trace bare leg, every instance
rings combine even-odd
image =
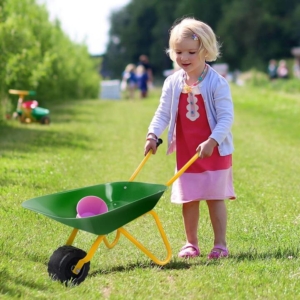
[[[226,247],[226,237],[227,217],[227,213],[226,206],[224,200],[208,200],[207,203],[209,210],[210,217],[214,233],[214,245],[220,245],[218,246]]]
[[[187,242],[192,244],[198,246],[198,237],[197,233],[198,231],[199,211],[199,201],[194,201],[183,204],[182,211],[185,229]]]

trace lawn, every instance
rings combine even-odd
[[[206,257],[212,247],[212,231],[205,202],[201,206],[201,216],[199,230],[202,257],[186,261],[176,257],[185,240],[180,206],[171,204],[169,188],[163,195],[154,209],[163,225],[173,252],[172,260],[163,267],[155,264],[130,241],[123,236],[111,251],[101,244],[92,260],[89,274],[83,283],[74,287],[67,287],[49,278],[47,270],[48,261],[54,250],[66,243],[72,228],[39,214],[25,209],[21,206],[24,201],[36,197],[104,183],[128,180],[143,158],[143,149],[147,128],[158,102],[158,91],[153,91],[149,99],[142,101],[108,101],[95,99],[63,103],[48,103],[52,121],[49,127],[36,124],[23,125],[12,119],[0,124],[0,216],[1,220],[0,239],[0,299],[223,299],[299,299],[300,291],[299,239],[300,225],[300,182],[299,178],[300,160],[299,118],[300,108],[299,94],[290,94],[262,88],[231,86],[235,107],[235,120],[233,131],[235,144],[234,161],[234,178],[237,200],[228,202],[228,242],[230,258],[218,261],[208,262]],[[173,176],[175,155],[166,156],[166,142],[161,145],[157,155],[151,156],[134,181],[164,184]],[[148,214],[125,225],[126,229],[161,259],[165,258],[166,250],[154,221]],[[87,251],[98,236],[81,230],[73,245]],[[107,237],[111,242],[115,236],[114,231]],[[162,138],[166,140],[166,132]]]

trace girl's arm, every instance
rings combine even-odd
[[[211,156],[214,148],[222,143],[228,135],[230,133],[233,122],[234,113],[233,112],[233,104],[232,100],[229,86],[227,82],[224,78],[220,78],[217,83],[212,84],[214,89],[212,93],[212,102],[209,103],[210,111],[210,117],[214,117],[213,118],[215,122],[215,126],[212,130],[212,132],[208,139],[199,145],[196,150],[199,154],[200,158],[203,158]]]
[[[172,90],[171,79],[169,76],[165,81],[162,89],[162,93],[160,98],[160,102],[158,107],[150,124],[148,130],[148,134],[152,133],[158,137],[161,135],[168,125],[170,121],[171,114],[172,96]]]
[[[163,87],[159,105],[149,126],[145,145],[144,150],[145,156],[151,148],[154,155],[156,152],[156,146],[157,138],[161,136],[161,135],[168,125],[170,121],[171,112],[172,96],[172,92],[171,79],[169,76],[165,81]]]
[[[231,130],[232,124],[233,124],[234,116],[233,104],[229,85],[226,81],[222,79],[216,87],[215,91],[213,93],[213,101],[215,109],[216,115],[216,125],[211,134],[210,137],[216,141],[218,145],[222,143]]]

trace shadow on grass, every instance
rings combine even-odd
[[[99,269],[94,271],[89,274],[89,276],[94,277],[98,275],[109,274],[119,272],[127,272],[131,270],[138,269],[150,269],[173,270],[179,270],[188,269],[192,267],[199,266],[215,266],[223,263],[226,259],[217,260],[212,260],[208,261],[206,257],[202,257],[188,260],[178,260],[176,259],[172,260],[167,264],[163,266],[157,265],[151,261],[147,263],[138,262],[124,266],[121,265],[106,269]],[[287,249],[277,248],[272,251],[268,252],[256,252],[252,251],[231,255],[226,261],[236,262],[247,261],[260,261],[273,259],[282,260],[286,260],[295,259],[299,257],[299,249]]]
[[[52,119],[55,124],[69,123],[75,120],[75,118],[76,118],[76,122],[80,122],[79,119],[78,121],[75,115],[74,108],[71,107],[67,105],[65,106],[62,105],[62,106],[55,107],[55,108],[51,110],[53,116],[55,116],[55,118],[53,117]]]
[[[42,264],[46,266],[47,268],[50,257],[51,256],[42,255],[35,253],[34,253],[31,251],[25,251],[21,259],[23,261],[33,261],[31,262]],[[18,251],[17,253],[12,251],[11,252],[5,251],[2,248],[1,253],[2,258],[7,258],[7,260],[12,259],[16,260],[20,260],[20,255],[21,255]],[[1,275],[1,270],[0,269],[0,273]],[[24,255],[25,253],[25,257]]]
[[[106,269],[99,269],[94,271],[89,274],[90,277],[94,277],[98,275],[127,272],[136,269],[161,269],[159,270],[167,269],[178,270],[185,269],[189,269],[193,264],[189,263],[185,261],[171,261],[171,262],[164,266],[160,266],[155,264],[152,262],[144,263],[146,262],[138,262],[126,265],[126,266],[121,265],[113,267]]]
[[[23,278],[18,277],[11,274],[5,269],[1,270],[0,271],[0,295],[3,294],[1,295],[16,297],[20,298],[24,292],[24,287],[38,291],[39,291],[47,289],[47,286],[29,281]]]
[[[101,119],[95,119],[93,115],[92,117],[91,114],[89,110],[84,110],[84,108],[82,109],[81,114],[80,116],[76,115],[76,112],[73,111],[75,110],[69,107],[62,107],[58,109],[57,108],[57,112],[53,112],[53,116],[55,113],[55,119],[53,119],[53,123],[58,124],[65,124],[74,122],[79,123],[89,124],[91,122],[96,122],[100,124],[101,124]]]
[[[74,132],[60,131],[53,131],[49,130],[49,125],[43,125],[38,123],[30,124],[22,124],[18,126],[13,125],[20,122],[18,120],[12,119],[5,122],[0,122],[0,133],[1,131],[0,140],[1,150],[13,150],[19,152],[31,152],[33,147],[37,152],[40,148],[51,147],[49,148],[66,147],[72,148],[75,147],[80,148],[84,150],[89,149],[88,144],[89,140],[87,136],[79,133],[78,131]],[[90,117],[87,112],[79,119],[76,107],[73,100],[72,102],[68,102],[56,104],[52,104],[50,116],[51,122],[57,124],[61,124],[68,123],[75,120],[78,123],[82,123],[87,124]],[[79,101],[76,105],[82,105],[84,109],[85,104]],[[84,143],[76,142],[78,141],[85,141]],[[35,126],[39,126],[38,130]],[[32,146],[29,149],[28,146]],[[55,118],[51,116],[55,116]]]
[[[29,125],[24,125],[24,128],[17,127],[1,126],[1,130],[0,143],[2,151],[12,151],[15,153],[26,153],[33,152],[37,153],[40,151],[45,151],[45,149],[72,148],[78,148],[84,150],[90,149],[89,138],[85,135],[81,134],[78,132],[56,131],[51,131],[46,128],[36,129],[31,127],[30,123]]]
[[[300,248],[292,248],[294,249],[285,248],[277,247],[279,248],[274,248],[267,252],[260,252],[256,250],[251,250],[247,252],[243,252],[236,254],[230,255],[230,259],[234,259],[237,261],[254,261],[258,260],[279,259],[294,259],[299,257]]]
[[[19,180],[17,179],[9,179],[1,177],[0,180],[0,186],[12,186],[16,185],[16,187],[19,183]]]

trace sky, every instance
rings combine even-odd
[[[45,4],[50,16],[50,20],[58,19],[61,23],[62,30],[75,42],[83,43],[87,45],[90,54],[95,55],[104,53],[108,42],[108,34],[110,26],[109,19],[110,13],[123,7],[128,4],[131,0],[38,0],[38,3]]]

